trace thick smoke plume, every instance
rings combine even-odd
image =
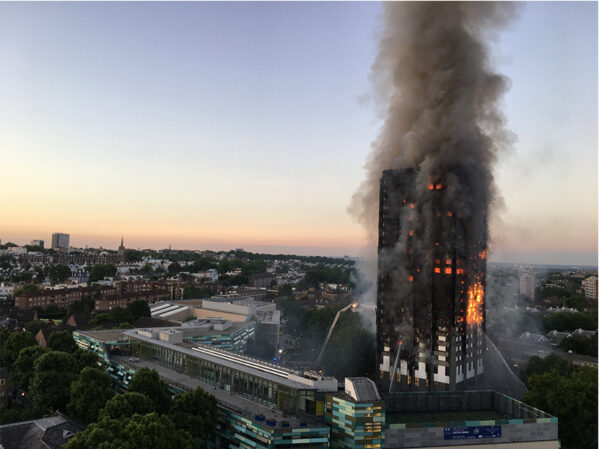
[[[498,108],[499,100],[510,84],[505,77],[494,72],[490,63],[488,42],[514,15],[514,5],[509,3],[395,2],[383,5],[384,25],[371,75],[384,123],[366,164],[367,177],[351,200],[350,211],[366,228],[372,243],[376,242],[378,226],[379,189],[382,170],[412,168],[416,171],[415,196],[423,198],[431,183],[441,179],[452,188],[444,193],[441,206],[463,218],[468,224],[466,247],[487,248],[487,213],[496,196],[492,168],[499,152],[512,141],[512,136],[504,127],[504,120]],[[402,254],[389,255],[395,268]],[[431,230],[423,229],[424,241]]]

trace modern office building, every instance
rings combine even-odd
[[[189,391],[200,387],[217,398],[219,409],[219,420],[216,439],[211,446],[217,448],[274,449],[278,448],[325,449],[330,447],[330,430],[323,420],[325,395],[338,389],[337,379],[324,377],[314,373],[303,373],[282,368],[251,358],[186,341],[184,328],[160,328],[154,329],[75,331],[73,337],[79,347],[96,353],[112,378],[121,391],[126,391],[135,372],[143,367],[155,369],[174,393]]]
[[[384,170],[380,184],[377,311],[377,382],[381,391],[406,390],[453,390],[466,388],[470,381],[483,373],[483,353],[485,320],[486,216],[483,207],[472,204],[467,217],[456,196],[460,195],[451,184],[439,179],[422,180],[414,169]]]
[[[337,449],[373,449],[382,448],[384,444],[385,424],[385,405],[380,397],[374,382],[366,378],[345,378],[344,392],[339,392],[327,395],[325,420],[331,427],[331,447]]]
[[[534,273],[526,272],[521,273],[519,278],[520,284],[519,292],[520,294],[528,297],[529,299],[534,301],[535,297],[535,290],[536,284],[535,280],[536,280]]]
[[[57,249],[61,248],[65,249],[69,248],[69,244],[70,236],[69,234],[61,233],[53,233],[52,236],[52,241],[51,248],[53,249]]]
[[[449,447],[463,448],[469,445],[496,449],[499,442],[502,447],[518,449],[557,449],[557,419],[508,397],[492,391],[430,392],[400,392],[379,395],[373,382],[364,378],[346,378],[344,388],[340,389],[336,379],[323,377],[317,373],[293,371],[240,355],[187,341],[182,328],[160,328],[154,329],[76,331],[72,334],[78,346],[96,353],[119,389],[125,392],[136,372],[143,367],[155,369],[174,394],[200,387],[217,398],[219,417],[215,439],[206,445],[211,448],[244,449],[326,449],[330,447],[354,449]]]

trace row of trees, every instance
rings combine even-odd
[[[216,399],[199,388],[173,397],[167,384],[160,379],[156,371],[145,368],[140,369],[132,379],[127,393],[118,396],[113,388],[112,380],[102,367],[95,353],[78,349],[69,331],[55,331],[49,336],[47,349],[41,348],[30,332],[11,332],[0,329],[0,356],[3,365],[10,367],[9,384],[27,393],[23,399],[20,394],[12,398],[9,407],[0,413],[0,424],[37,418],[57,410],[62,411],[90,425],[70,441],[64,448],[70,449],[98,447],[107,448],[195,448],[201,447],[198,441],[211,439],[215,428],[217,416]]]
[[[94,384],[96,391],[79,389],[79,385],[74,386],[74,393],[79,394],[80,401],[94,404],[87,407],[86,421],[92,423],[65,445],[65,449],[84,449],[95,447],[110,449],[133,448],[137,449],[180,448],[196,449],[200,447],[199,441],[206,441],[212,438],[216,424],[217,417],[216,398],[199,388],[189,392],[172,396],[167,384],[160,379],[156,371],[144,367],[134,375],[127,393],[120,395],[114,395],[114,391],[109,388],[109,377],[104,373],[104,378],[98,377],[86,379]]]
[[[305,290],[309,288],[313,288],[318,289],[321,282],[331,283],[348,284],[350,283],[351,268],[342,269],[336,267],[332,268],[326,267],[323,265],[319,265],[315,267],[308,269],[305,273],[303,280],[299,283],[298,288],[301,290]]]
[[[142,300],[136,300],[128,305],[127,308],[115,307],[109,311],[96,315],[89,323],[91,327],[96,329],[103,328],[127,328],[132,327],[132,323],[139,318],[143,316],[147,317],[151,316],[150,308],[147,302]]]
[[[597,396],[598,384],[597,380],[598,372],[596,367],[576,367],[555,353],[544,358],[532,357],[525,368],[521,371],[520,375],[530,389],[523,399],[524,402],[558,417],[559,423],[559,437],[564,448],[588,449],[597,449],[598,421]]]

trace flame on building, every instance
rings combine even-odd
[[[483,322],[483,318],[482,314],[484,299],[484,291],[483,287],[481,283],[477,281],[474,285],[470,286],[467,293],[468,297],[467,314],[466,318],[467,324],[480,324]]]

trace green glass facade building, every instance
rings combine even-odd
[[[375,383],[366,378],[345,378],[345,392],[340,392],[327,395],[325,421],[331,426],[331,447],[337,449],[381,449],[384,445],[385,411],[384,403],[379,396]]]

